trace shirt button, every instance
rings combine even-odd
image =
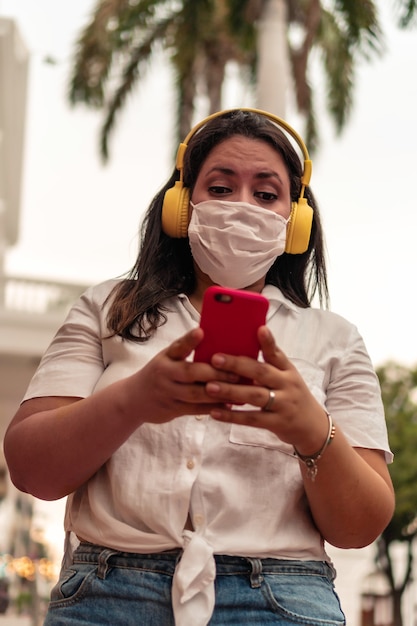
[[[195,464],[193,460],[191,459],[188,460],[186,465],[189,470],[190,468],[190,470],[194,468]]]
[[[195,418],[196,420],[200,421],[205,417],[202,415],[196,415]]]

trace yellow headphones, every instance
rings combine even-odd
[[[287,227],[287,234],[285,252],[293,254],[301,254],[307,250],[310,238],[313,216],[313,210],[308,204],[304,194],[305,188],[309,183],[311,177],[312,165],[307,149],[302,139],[295,130],[279,117],[264,111],[252,108],[240,108],[220,111],[205,118],[194,127],[179,146],[176,158],[176,167],[180,174],[179,180],[165,194],[162,210],[162,229],[169,236],[175,238],[182,238],[187,236],[189,217],[189,189],[183,185],[183,165],[185,151],[190,140],[196,132],[214,118],[236,111],[244,111],[260,114],[267,118],[286,131],[298,144],[303,154],[304,164],[301,180],[302,185],[298,202],[292,202],[290,218]]]

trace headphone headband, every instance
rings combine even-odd
[[[246,107],[238,108],[226,109],[212,114],[202,120],[193,127],[179,146],[176,157],[176,167],[180,172],[180,178],[182,181],[183,164],[185,151],[191,138],[204,126],[211,120],[233,112],[248,112],[258,114],[268,119],[279,127],[283,129],[295,140],[302,152],[304,159],[304,167],[301,182],[304,187],[308,185],[311,179],[312,163],[306,145],[301,137],[287,122],[275,115],[260,109]]]

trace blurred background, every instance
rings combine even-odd
[[[138,226],[150,199],[170,175],[182,123],[171,50],[157,42],[141,68],[139,80],[127,94],[108,139],[109,158],[103,162],[99,139],[105,117],[103,106],[94,109],[82,103],[70,104],[71,82],[75,65],[76,43],[99,3],[83,0],[60,3],[51,0],[0,0],[0,433],[2,437],[43,352],[74,299],[89,285],[125,273],[136,259]],[[277,51],[278,65],[266,65],[269,95],[261,92],[249,69],[233,59],[226,62],[220,107],[259,106],[286,118],[303,137],[311,139],[313,166],[311,186],[321,206],[328,251],[331,309],[358,325],[376,368],[386,369],[394,362],[409,371],[416,367],[415,297],[417,204],[413,190],[413,167],[416,161],[417,86],[413,69],[417,55],[417,36],[413,22],[401,26],[400,2],[374,2],[380,32],[370,27],[352,49],[356,61],[354,74],[347,58],[336,69],[335,91],[347,90],[341,133],[329,111],[329,87],[323,72],[327,27],[309,57],[306,79],[311,88],[316,113],[309,119],[299,107],[300,98],[280,47]],[[51,585],[56,578],[62,549],[62,518],[64,502],[43,503],[13,489],[0,454],[0,623],[40,625]],[[388,585],[374,563],[377,545],[362,550],[344,551],[329,549],[338,571],[337,586],[350,626],[395,625]],[[291,12],[300,3],[266,0],[254,4],[287,9],[285,31],[296,50],[308,26]],[[404,626],[417,625],[417,604],[412,570],[401,598]],[[197,83],[190,126],[209,113],[213,102],[209,91]],[[393,559],[401,574],[406,567],[411,540],[394,546]],[[109,89],[116,83],[124,55],[118,59]],[[196,31],[194,41],[183,44],[196,46],[204,35]],[[249,67],[260,51],[246,58]],[[166,9],[183,3],[159,3]],[[322,3],[329,11],[331,3]]]

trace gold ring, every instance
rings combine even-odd
[[[273,403],[275,399],[275,393],[273,390],[269,390],[269,397],[267,402],[263,408],[262,410],[265,411],[270,411],[272,407]]]

